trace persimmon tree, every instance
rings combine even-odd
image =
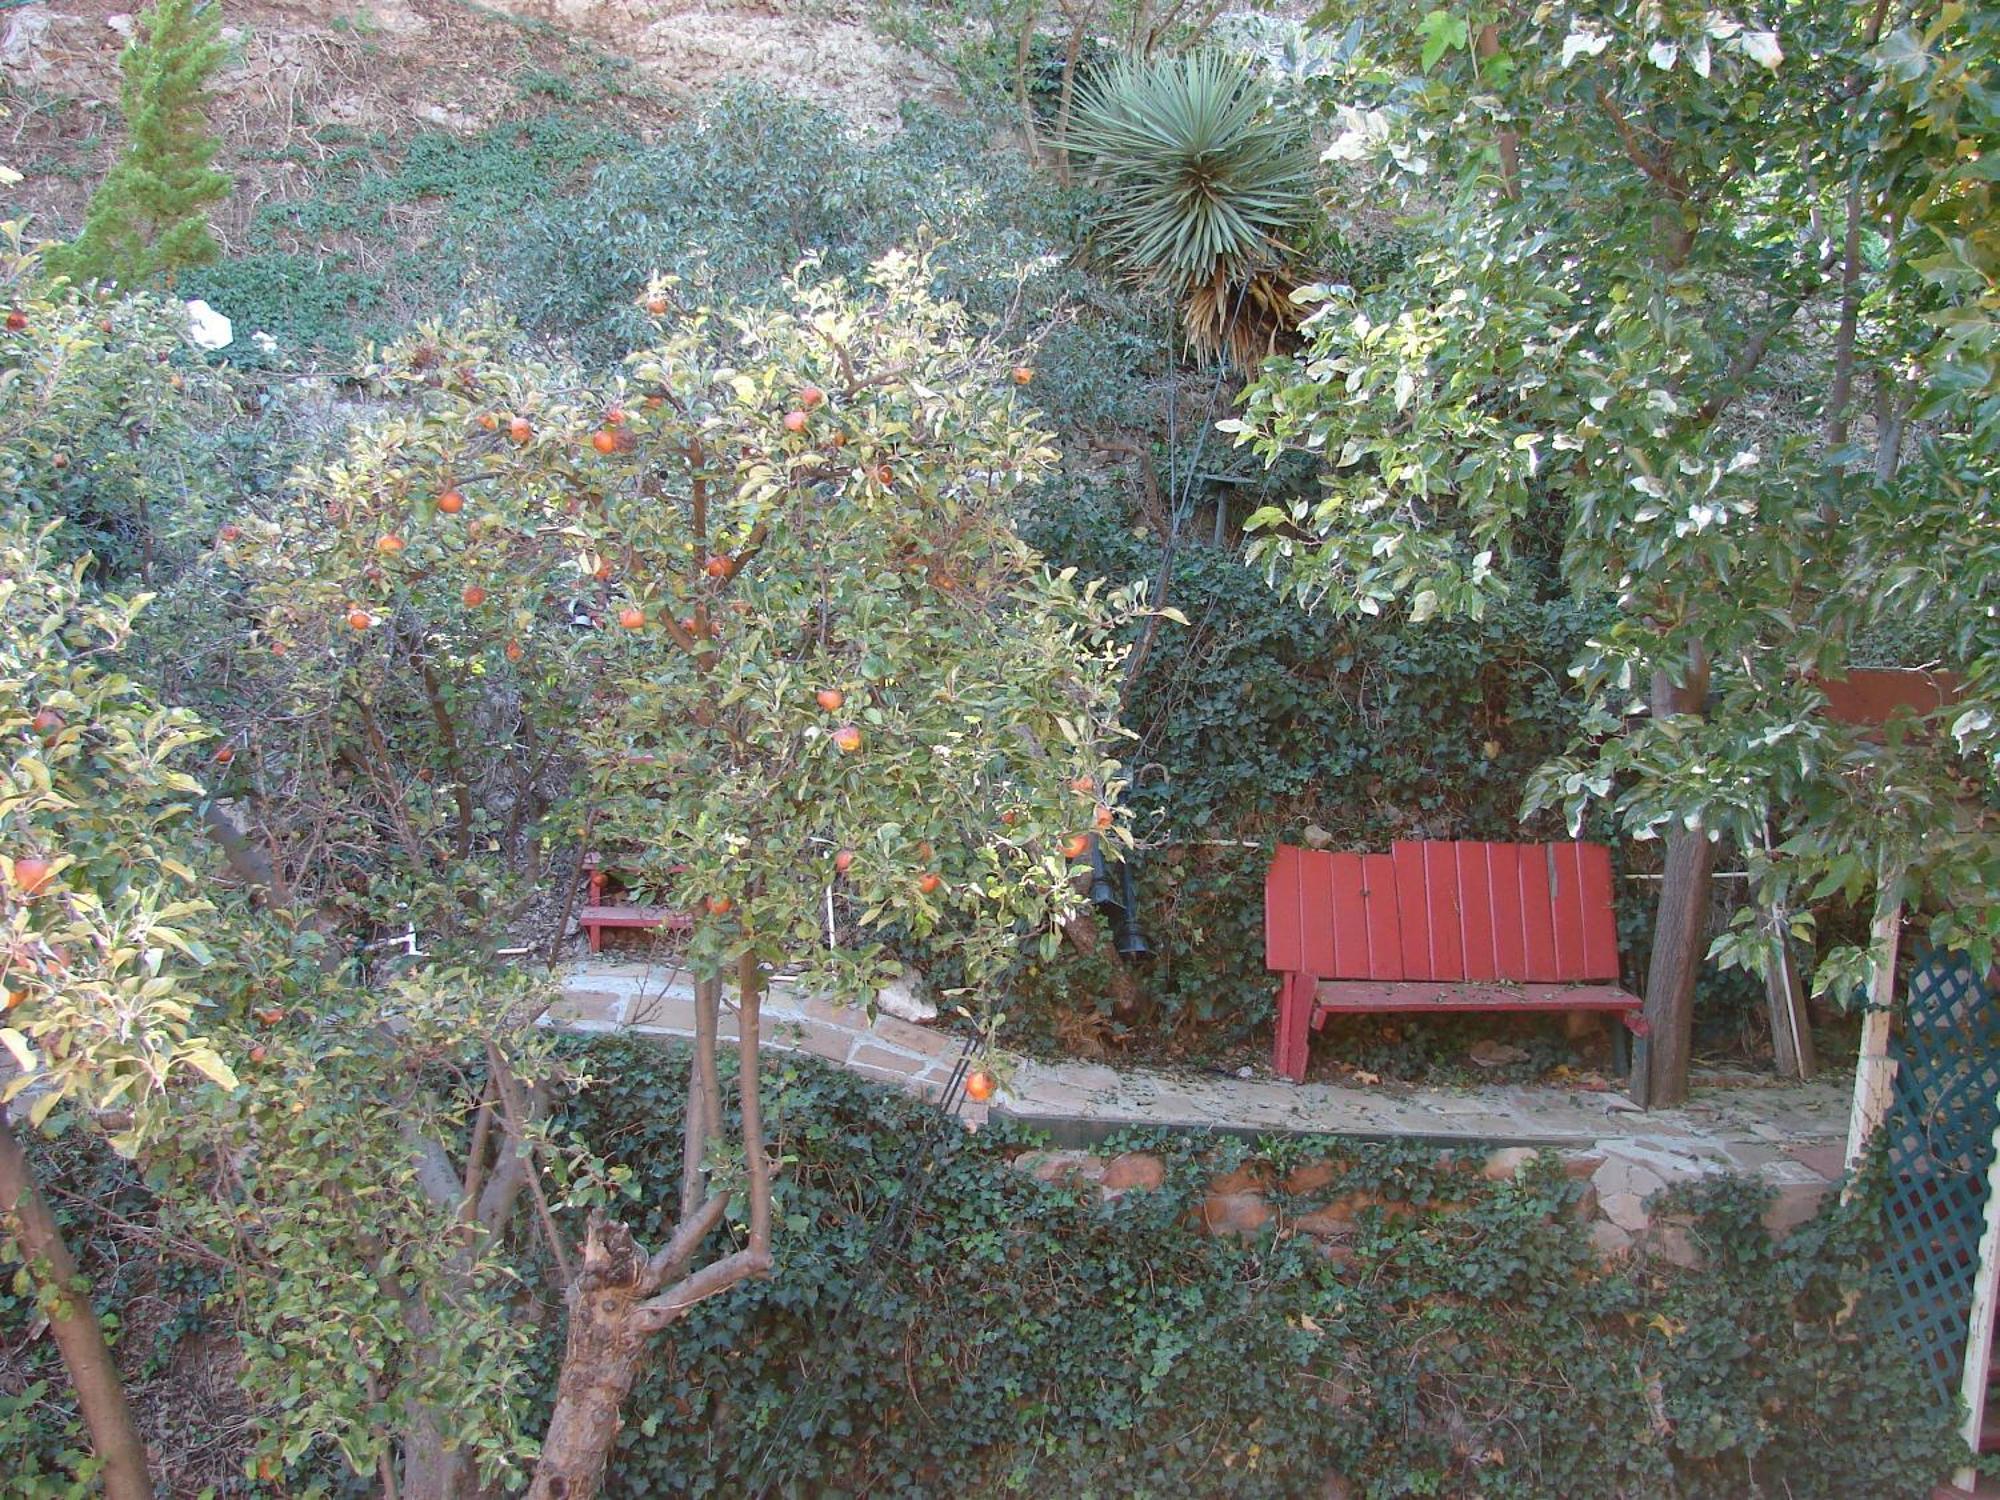
[[[292,705],[288,731],[243,718],[242,797],[296,904],[311,886],[356,926],[413,925],[427,957],[355,964],[346,982],[377,993],[327,1001],[329,1022],[271,1046],[266,1066],[285,1071],[258,1109],[366,1111],[364,1077],[395,1078],[388,1174],[329,1147],[325,1125],[295,1133],[300,1157],[233,1201],[255,1240],[296,1214],[327,1210],[345,1254],[398,1254],[345,1290],[329,1272],[272,1266],[263,1383],[342,1408],[301,1423],[283,1458],[337,1425],[350,1460],[395,1476],[402,1494],[455,1494],[502,1475],[532,1448],[512,1427],[520,1358],[496,1325],[465,1322],[463,1308],[507,1309],[494,1278],[526,1264],[508,1233],[521,1203],[568,1310],[567,1346],[529,1493],[582,1497],[599,1488],[624,1398],[656,1338],[697,1302],[773,1267],[772,1185],[759,1088],[760,999],[776,968],[830,996],[866,1003],[892,970],[890,942],[952,951],[975,986],[1028,939],[1053,946],[1089,836],[1123,839],[1113,728],[1117,623],[1136,603],[1047,570],[1009,524],[1017,492],[1054,460],[1027,401],[1030,370],[929,292],[921,258],[895,255],[862,288],[798,280],[781,307],[729,313],[683,308],[659,279],[641,297],[661,336],[606,382],[511,353],[503,327],[439,326],[383,350],[363,373],[389,413],[356,429],[339,459],[301,475],[293,502],[230,519],[216,552],[254,635],[238,697]],[[548,846],[578,837],[617,852],[647,895],[698,918],[686,953],[697,1019],[678,1227],[664,1245],[640,1246],[609,1210],[614,1188],[545,1135],[539,1103],[556,1083],[535,1026],[547,989],[493,978],[493,953],[517,937]],[[739,1042],[740,1132],[725,1140],[717,1041],[732,1025]],[[475,1347],[496,1406],[446,1398]],[[446,1305],[460,1332],[431,1336]]]
[[[1900,29],[1888,6],[1821,3],[1736,11],[1646,1],[1589,8],[1370,11],[1354,68],[1335,85],[1333,157],[1377,166],[1410,203],[1426,242],[1407,270],[1379,288],[1318,287],[1303,356],[1269,368],[1228,428],[1269,457],[1297,448],[1325,455],[1324,494],[1258,513],[1250,557],[1301,600],[1363,612],[1470,613],[1554,573],[1611,612],[1574,671],[1594,703],[1580,742],[1530,787],[1529,806],[1606,807],[1632,837],[1664,839],[1666,877],[1646,986],[1649,1066],[1634,1083],[1654,1103],[1682,1098],[1713,848],[1727,834],[1756,864],[1762,904],[1810,930],[1809,900],[1839,891],[1927,889],[1947,938],[1991,959],[1993,758],[1993,306],[1989,187],[1962,163],[1992,158],[1994,123],[1979,91],[1994,66],[1994,27],[1951,5],[1926,30]],[[1890,651],[1959,669],[1969,697],[1922,732],[1871,745],[1827,720],[1818,683]],[[1751,962],[1768,949],[1768,933],[1725,934],[1718,955]],[[1855,961],[1836,955],[1815,982],[1842,989]]]

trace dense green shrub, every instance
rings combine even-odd
[[[1868,1301],[1843,1320],[1843,1296],[1868,1286],[1873,1208],[1835,1209],[1775,1247],[1759,1225],[1760,1194],[1732,1183],[1686,1203],[1708,1272],[1603,1270],[1569,1209],[1579,1190],[1551,1163],[1500,1186],[1425,1149],[1316,1139],[1259,1148],[1275,1170],[1331,1154],[1341,1171],[1321,1192],[1285,1203],[1285,1215],[1355,1189],[1419,1206],[1410,1218],[1367,1211],[1344,1266],[1300,1233],[1235,1241],[1202,1237],[1185,1222],[1212,1173],[1248,1148],[1181,1136],[1136,1141],[1167,1159],[1168,1187],[1099,1206],[1094,1189],[1050,1188],[1000,1165],[1023,1142],[1007,1133],[940,1129],[926,1106],[803,1059],[779,1069],[779,1142],[787,1157],[777,1275],[698,1311],[630,1403],[613,1492],[624,1495],[851,1495],[1022,1494],[1316,1496],[1340,1473],[1354,1495],[1623,1496],[1700,1500],[1919,1495],[1950,1460],[1947,1415],[1927,1408],[1902,1344],[1878,1322]],[[659,1234],[671,1212],[679,1104],[676,1068],[642,1042],[598,1043],[584,1050],[603,1082],[574,1102],[566,1122],[635,1173],[644,1233]],[[900,1201],[906,1234],[876,1237]]]
[[[1065,264],[1082,201],[995,142],[1004,122],[980,111],[955,115],[908,105],[901,131],[881,139],[858,138],[838,116],[820,106],[750,88],[718,94],[700,113],[668,129],[656,146],[606,159],[578,192],[537,196],[491,252],[497,295],[530,332],[569,343],[586,362],[627,346],[638,319],[632,301],[651,268],[685,277],[697,302],[711,292],[752,301],[769,294],[804,255],[817,254],[827,272],[855,276],[887,249],[921,240],[937,242],[931,261],[940,289],[988,325],[1011,321],[1014,339],[1037,339],[1038,398],[1069,433],[1098,433],[1157,420],[1144,383],[1167,369],[1162,315],[1142,301],[1105,287]]]
[[[180,290],[228,312],[237,337],[223,353],[228,362],[251,368],[279,368],[348,357],[357,339],[377,330],[383,289],[381,279],[352,269],[350,261],[276,251],[237,256],[185,273],[180,280]],[[262,333],[272,341],[269,345],[253,336]]]

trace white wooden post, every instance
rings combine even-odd
[[[1898,894],[1901,873],[1885,864],[1879,873],[1876,908],[1871,935],[1871,971],[1867,1011],[1861,1036],[1845,1161],[1850,1174],[1857,1165],[1869,1141],[1886,1116],[1896,1067],[1888,1055],[1902,909]]]
[[[1996,1296],[2000,1294],[2000,1123],[1994,1133],[1995,1154],[1989,1177],[1977,1273],[1974,1284],[1961,1389],[1966,1411],[1960,1431],[1970,1451],[1976,1455],[1980,1449],[1992,1354]],[[1968,1463],[1954,1472],[1953,1485],[1970,1492],[1977,1482],[1974,1468]]]

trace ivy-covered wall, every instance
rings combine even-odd
[[[1160,1162],[1159,1187],[1111,1196],[1085,1178],[1046,1183],[1006,1162],[1031,1143],[997,1130],[967,1135],[915,1102],[800,1058],[776,1065],[778,1147],[788,1156],[775,1277],[699,1309],[628,1405],[615,1494],[847,1496],[1001,1494],[1125,1497],[1631,1497],[1636,1500],[1923,1496],[1952,1460],[1949,1415],[1926,1407],[1903,1346],[1875,1315],[1870,1278],[1874,1199],[1834,1208],[1775,1242],[1761,1221],[1766,1195],[1734,1181],[1681,1202],[1706,1264],[1695,1272],[1655,1259],[1607,1265],[1574,1211],[1584,1188],[1552,1156],[1502,1181],[1427,1149],[1315,1139],[1256,1147],[1170,1136],[1129,1140]],[[577,1102],[572,1120],[646,1184],[629,1214],[656,1235],[673,1211],[678,1071],[643,1043],[590,1043],[590,1067],[606,1081]],[[1209,1233],[1201,1210],[1232,1166],[1296,1206],[1344,1204],[1354,1223],[1336,1255],[1310,1232]]]
[[[1001,1129],[968,1134],[912,1097],[800,1056],[771,1058],[766,1078],[780,1176],[775,1275],[704,1304],[669,1337],[627,1408],[610,1493],[627,1497],[1024,1495],[1511,1500],[1923,1500],[1956,1458],[1951,1414],[1934,1408],[1874,1293],[1879,1198],[1866,1192],[1775,1238],[1762,1221],[1769,1195],[1731,1178],[1666,1203],[1703,1264],[1686,1270],[1660,1254],[1607,1259],[1585,1214],[1590,1185],[1551,1155],[1500,1173],[1489,1158],[1326,1138],[1252,1144],[1154,1133],[1111,1144],[1131,1153],[1110,1175],[1017,1158],[1040,1143]],[[220,1265],[176,1230],[134,1166],[70,1138],[46,1143],[78,1190],[58,1197],[172,1494],[373,1494],[323,1449],[262,1480],[243,1477],[260,1421],[234,1384],[235,1299]],[[629,1170],[634,1197],[613,1210],[655,1238],[675,1212],[686,1053],[637,1039],[578,1038],[563,1045],[595,1082],[554,1121]],[[0,1260],[0,1452],[8,1456],[7,1494],[60,1500],[87,1446],[33,1300]],[[550,1285],[529,1278],[519,1306],[552,1343],[562,1336]]]

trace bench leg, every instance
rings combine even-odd
[[[1279,998],[1273,1063],[1274,1071],[1294,1082],[1303,1082],[1307,1069],[1314,987],[1311,979],[1287,974],[1283,981]]]
[[[598,954],[601,950],[601,936],[602,930],[600,925],[592,923],[584,925],[588,937],[589,951],[593,954]]]
[[[1629,1082],[1631,1058],[1630,1034],[1622,1016],[1613,1015],[1609,1018],[1611,1037],[1611,1070],[1614,1078],[1622,1083]]]

